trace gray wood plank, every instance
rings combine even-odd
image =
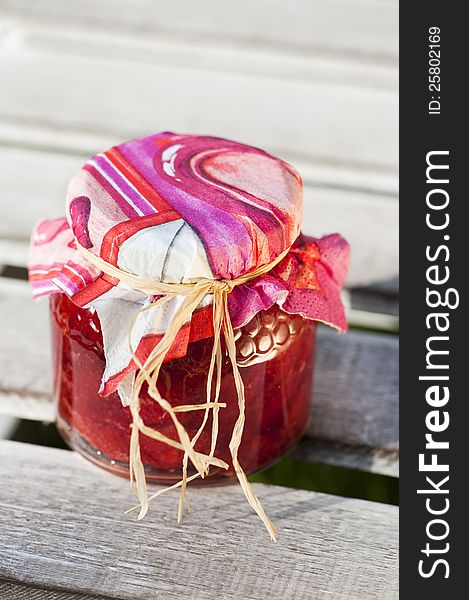
[[[157,8],[152,0],[134,0],[131,5],[123,0],[101,0],[98,4],[92,0],[82,0],[76,3],[53,0],[37,0],[33,3],[19,0],[0,0],[0,7],[7,16],[21,16],[29,20],[33,19],[62,27],[73,24],[90,29],[116,31],[150,37],[189,40],[193,43],[208,41],[222,47],[228,45],[272,48],[291,52],[341,54],[367,60],[397,61],[398,3],[392,0],[292,0],[287,4],[278,1],[264,0],[241,0],[220,10],[216,0],[207,0],[198,8],[189,0],[182,0],[170,5],[159,3]]]
[[[0,411],[0,439],[10,439],[17,427],[18,422],[16,418],[8,414],[2,414]]]
[[[283,48],[270,48],[246,45],[230,45],[160,36],[137,36],[119,32],[77,27],[77,22],[59,25],[28,20],[27,22],[9,21],[6,30],[10,39],[20,33],[28,47],[62,53],[83,53],[89,56],[95,55],[127,61],[132,60],[147,63],[157,63],[175,67],[184,66],[193,68],[243,73],[265,77],[279,77],[287,80],[307,80],[360,87],[396,90],[398,86],[398,74],[397,63],[377,60],[377,56],[371,57],[362,56],[358,59],[351,54],[345,56],[339,53],[328,54],[296,52]]]
[[[8,120],[2,119],[0,114],[0,146],[10,148],[23,148],[55,154],[62,154],[85,159],[95,153],[97,149],[108,148],[121,142],[123,138],[117,133],[108,133],[101,131],[90,132],[80,128],[60,128],[51,124],[38,122],[25,124],[21,121]],[[396,197],[398,193],[398,179],[395,172],[377,169],[370,167],[359,169],[354,164],[348,165],[336,160],[326,161],[322,156],[310,157],[291,154],[287,151],[282,157],[294,163],[302,175],[305,184],[320,185],[327,187],[347,189],[349,188]]]
[[[3,600],[105,600],[103,596],[99,596],[86,594],[80,594],[73,592],[61,591],[50,589],[40,588],[34,585],[26,585],[9,581],[4,581],[0,580],[0,598]]]
[[[362,310],[368,312],[372,311],[397,317],[399,313],[398,295],[399,287],[399,280],[397,277],[392,284],[392,289],[383,290],[375,288],[371,286],[364,288],[352,288],[350,291],[350,303],[358,310]]]
[[[314,385],[312,412],[313,416],[309,430],[310,436],[322,439],[391,450],[398,449],[399,423],[398,378],[398,338],[394,336],[361,332],[351,332],[344,336],[338,337],[324,329],[320,329]]]
[[[319,327],[312,411],[313,416],[308,434],[318,438],[358,445],[395,450],[398,446],[398,340],[393,336],[352,331],[342,336],[324,327]],[[17,416],[47,419],[53,418],[53,406],[47,402],[51,389],[51,372],[48,328],[47,301],[32,302],[27,282],[0,279],[0,322],[3,335],[0,347],[0,362],[2,369],[0,376],[0,411]]]
[[[335,442],[306,438],[292,452],[291,457],[298,460],[313,463],[317,463],[350,468],[368,472],[386,475],[394,477],[399,477],[399,452],[396,450],[385,450],[373,448],[366,446],[353,446]]]
[[[180,526],[176,525],[175,496],[163,495],[144,520],[137,523],[133,515],[123,516],[122,511],[132,503],[132,494],[125,480],[109,475],[90,465],[74,453],[10,442],[0,442],[0,461],[3,466],[0,490],[0,536],[3,548],[0,566],[0,577],[28,584],[136,600],[185,598],[197,600],[256,600],[293,598],[299,600],[330,598],[337,600],[390,600],[398,597],[397,566],[397,507],[272,486],[255,485],[256,492],[280,530],[278,543],[273,545],[255,516],[246,505],[238,486],[230,486],[190,489],[193,512]]]
[[[143,60],[129,52],[127,58],[114,51],[113,41],[105,50],[98,48],[92,55],[88,55],[86,42],[81,49],[64,45],[60,48],[28,46],[28,37],[17,33],[0,48],[0,72],[4,91],[0,99],[0,115],[4,121],[21,122],[26,126],[42,123],[54,128],[99,132],[126,139],[160,129],[167,130],[210,133],[244,140],[294,160],[295,156],[341,163],[358,168],[371,168],[396,174],[397,164],[397,131],[398,119],[397,90],[347,84],[339,74],[334,81],[324,81],[324,76],[294,79],[228,70],[215,70],[200,63],[197,68],[183,61],[177,66],[163,62]],[[78,85],[76,73],[80,74]]]
[[[356,309],[352,306],[349,310],[349,323],[352,327],[390,333],[397,333],[399,329],[399,317],[394,315],[379,313],[372,311]],[[397,299],[391,309],[391,310],[396,306],[397,308]],[[377,294],[377,301],[379,302],[380,298]]]

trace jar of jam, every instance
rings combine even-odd
[[[256,314],[249,323],[235,332],[237,358],[244,384],[246,404],[246,421],[239,453],[239,460],[247,474],[263,469],[286,453],[300,439],[308,424],[311,399],[316,324],[312,321],[273,308]],[[98,394],[104,370],[105,360],[99,319],[95,311],[77,307],[67,296],[56,294],[50,300],[57,422],[62,435],[71,447],[99,466],[120,475],[129,476],[129,451],[131,416],[129,408],[123,406],[117,392],[103,399]],[[163,395],[173,406],[206,403],[206,382],[214,339],[206,338],[189,344],[186,355],[163,364],[157,385]],[[140,446],[147,481],[175,483],[180,480],[183,452],[141,435]],[[219,413],[219,428],[215,456],[230,463],[229,443],[238,412],[237,396],[230,361],[224,356],[220,397],[226,405]],[[170,417],[144,390],[141,396],[141,415],[146,424],[176,440],[176,432]],[[180,414],[179,419],[192,439],[197,432],[203,418],[200,410]],[[209,454],[211,442],[211,416],[197,445],[197,451]],[[214,467],[203,481],[233,477],[232,467],[227,470]]]
[[[349,246],[337,233],[318,239],[301,235],[303,192],[301,176],[291,165],[257,148],[221,138],[164,132],[124,143],[93,156],[72,179],[68,187],[65,218],[41,221],[33,231],[28,274],[35,297],[50,295],[55,389],[58,427],[70,446],[98,465],[114,473],[130,477],[144,516],[148,509],[147,481],[166,482],[181,488],[179,516],[183,513],[186,483],[238,479],[249,504],[261,518],[273,538],[276,532],[245,476],[278,460],[300,438],[308,424],[311,401],[316,321],[344,330],[347,326],[340,294],[348,267]]]

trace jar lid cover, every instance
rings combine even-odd
[[[201,277],[217,279],[233,279],[272,261],[290,246],[299,235],[302,217],[303,194],[301,178],[293,167],[257,148],[218,137],[174,134],[166,132],[127,142],[92,157],[70,182],[67,197],[67,218],[78,243],[103,259],[127,271],[171,283],[191,282]]]
[[[244,325],[258,312],[277,304],[285,311],[321,321],[342,330],[347,328],[340,292],[348,268],[349,246],[339,235],[331,235],[319,240],[300,236],[303,195],[301,178],[293,167],[257,148],[216,137],[160,133],[127,142],[92,157],[72,179],[68,187],[66,218],[42,221],[33,231],[29,265],[29,276],[35,297],[64,291],[77,305],[96,308],[101,323],[106,355],[106,366],[101,393],[105,395],[125,389],[124,382],[135,368],[128,346],[127,331],[134,316],[142,306],[152,302],[152,298],[118,283],[88,261],[76,250],[80,247],[124,271],[167,283],[192,283],[200,279],[235,279],[272,262],[291,248],[285,258],[266,275],[234,288],[229,295],[229,310],[234,328]],[[138,318],[132,340],[134,346],[148,349],[155,345],[167,329],[182,300],[177,295],[164,305],[143,313]],[[188,342],[212,335],[211,299],[208,295],[193,314],[189,326],[183,327],[165,360],[185,355]]]

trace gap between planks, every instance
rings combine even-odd
[[[38,122],[11,119],[5,120],[0,117],[0,147],[28,151],[34,151],[52,155],[56,154],[75,158],[75,169],[100,149],[110,147],[123,141],[117,134],[98,132],[88,132],[82,128],[62,128],[56,124],[52,126]],[[336,160],[327,160],[318,156],[309,158],[298,154],[293,150],[283,155],[284,159],[295,164],[302,175],[305,185],[349,189],[396,198],[398,194],[398,180],[395,172],[375,168],[371,164],[360,167]]]
[[[283,48],[255,48],[247,46],[223,46],[200,40],[190,42],[161,37],[146,37],[112,32],[104,30],[94,31],[89,29],[77,28],[75,24],[60,27],[11,19],[3,22],[3,35],[0,39],[0,47],[13,48],[23,45],[29,48],[57,53],[74,54],[79,53],[88,56],[97,56],[114,60],[168,65],[176,68],[183,66],[197,69],[201,68],[214,71],[250,74],[258,77],[279,78],[287,84],[289,80],[309,80],[333,85],[375,88],[387,90],[396,90],[398,86],[398,65],[372,60],[356,60],[351,54],[343,56],[284,52]]]
[[[347,85],[339,79],[333,83],[312,79],[284,79],[231,71],[211,70],[203,66],[191,68],[190,63],[184,62],[176,66],[165,63],[119,60],[97,54],[90,56],[81,51],[66,53],[44,47],[31,49],[20,37],[0,51],[0,71],[5,91],[0,100],[0,114],[4,120],[24,120],[25,124],[41,123],[52,128],[84,129],[90,132],[109,134],[121,139],[132,138],[156,130],[199,132],[237,139],[263,147],[276,154],[301,156],[348,163],[362,168],[368,165],[397,174],[397,142],[395,133],[398,122],[397,90]],[[344,105],[354,119],[344,119]],[[187,89],[191,89],[191,102],[187,101]],[[80,73],[80,85],[77,86],[76,73]]]

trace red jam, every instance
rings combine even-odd
[[[307,425],[311,400],[315,337],[315,323],[296,315],[288,315],[276,307],[256,315],[252,321],[236,332],[238,361],[245,388],[246,408],[245,428],[239,453],[240,464],[248,475],[278,460],[303,434]],[[128,476],[129,447],[131,418],[129,408],[123,407],[117,393],[103,399],[98,393],[104,368],[103,344],[99,320],[95,312],[78,307],[62,293],[51,296],[52,345],[55,368],[55,389],[58,405],[58,424],[62,434],[70,446],[92,461],[117,474]],[[211,357],[213,338],[190,343],[186,356],[164,363],[158,381],[159,392],[173,405],[206,403],[206,379]],[[182,452],[141,434],[140,441],[142,458],[148,481],[177,482],[181,477]],[[228,405],[219,411],[219,432],[215,456],[230,464],[229,442],[238,413],[238,401],[230,362],[226,357],[223,367],[220,401]],[[141,416],[146,424],[177,440],[171,417],[141,388]],[[203,418],[204,410],[177,414],[191,438],[196,434]],[[197,451],[209,454],[211,440],[211,416],[196,446]],[[210,478],[234,476],[233,470],[211,469]]]

